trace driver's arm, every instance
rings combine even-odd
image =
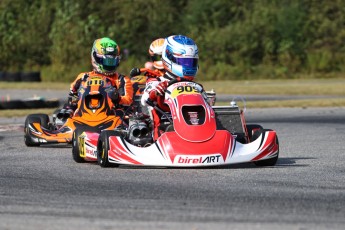
[[[143,94],[141,98],[141,104],[144,106],[148,105],[146,104],[148,103],[146,103],[150,96],[150,92],[156,88],[156,87],[159,83],[160,82],[156,79],[149,79],[146,84],[146,86],[144,90]]]
[[[132,83],[128,77],[123,75],[119,75],[117,81],[116,79],[115,84],[119,92],[120,98],[119,104],[126,105],[131,105],[133,101],[133,88]]]

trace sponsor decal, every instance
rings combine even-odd
[[[105,50],[108,52],[114,52],[114,47],[107,47]]]
[[[198,112],[188,112],[189,118],[190,121],[192,125],[198,125],[199,123]]]
[[[104,81],[101,77],[95,76],[97,77],[92,77],[88,80],[86,84],[88,85],[86,86],[98,86],[102,85],[103,87],[104,83]]]
[[[184,164],[188,165],[199,164],[214,164],[223,163],[224,161],[220,154],[215,154],[211,155],[203,155],[199,156],[191,155],[177,155],[174,160],[174,164]]]
[[[85,91],[84,88],[80,88],[78,92],[80,93],[78,94],[84,94]]]
[[[86,146],[85,151],[87,156],[92,156],[96,157],[97,155],[97,151],[93,148],[89,148],[91,147]]]

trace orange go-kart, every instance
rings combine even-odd
[[[141,97],[144,92],[145,86],[146,88],[146,83],[149,78],[157,78],[161,76],[162,74],[160,71],[148,69],[146,68],[142,68],[140,69],[141,75],[131,77],[131,81],[133,86],[133,103],[134,111],[139,112],[143,112],[147,114],[148,113],[147,108],[143,107],[141,104]]]
[[[140,96],[142,95],[145,88],[147,79],[150,78],[156,78],[161,76],[162,75],[161,72],[157,71],[158,70],[153,70],[145,68],[141,68],[140,71],[143,74],[141,75],[131,77],[131,81],[133,86],[133,91],[135,96]]]
[[[102,76],[92,76],[83,81],[78,91],[77,109],[71,117],[59,117],[57,113],[53,115],[53,120],[51,123],[48,114],[31,114],[26,117],[24,131],[25,133],[24,138],[26,146],[39,146],[43,144],[68,143],[72,143],[73,132],[77,129],[80,131],[86,131],[99,132],[103,130],[113,129],[122,123],[122,121],[120,117],[116,115],[115,106],[114,104],[108,95],[108,91],[113,88],[107,78]]]

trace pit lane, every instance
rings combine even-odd
[[[260,168],[250,164],[242,164],[223,167],[195,169],[178,169],[126,167],[104,169],[93,163],[76,164],[72,159],[70,147],[66,145],[29,148],[24,145],[22,126],[25,118],[0,118],[0,229],[179,229],[315,229],[343,229],[345,222],[345,141],[345,108],[285,108],[281,109],[255,109],[247,110],[247,123],[257,123],[277,131],[280,143],[280,157],[275,167]]]

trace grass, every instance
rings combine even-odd
[[[70,84],[71,83],[53,82],[0,82],[0,89],[39,89],[44,90],[48,89],[59,90],[65,90],[68,92]]]
[[[214,89],[218,94],[261,95],[326,95],[345,96],[345,78],[338,78],[334,79],[304,79],[282,80],[271,80],[225,81],[211,81],[201,82],[206,90]],[[45,89],[68,90],[70,83],[52,82],[41,82],[27,83],[21,82],[17,83],[11,82],[0,82],[0,89]]]

